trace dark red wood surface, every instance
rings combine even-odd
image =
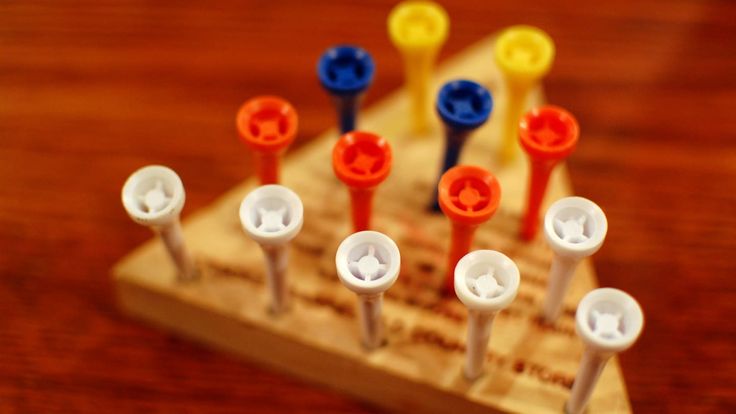
[[[116,308],[108,272],[113,263],[152,234],[128,220],[119,201],[120,186],[131,171],[150,162],[168,165],[179,172],[187,186],[185,216],[209,203],[250,173],[249,160],[234,131],[234,112],[245,98],[264,93],[283,95],[300,111],[300,141],[316,135],[335,122],[330,104],[315,80],[315,60],[332,43],[358,43],[371,51],[378,64],[377,79],[366,100],[370,104],[402,84],[401,64],[385,33],[385,21],[391,2],[323,1],[95,2],[2,1],[0,7],[0,413],[104,412],[299,412],[322,413],[377,411],[347,397],[276,374],[140,324],[121,315]],[[452,23],[451,36],[440,58],[444,59],[502,26],[531,22],[553,35],[559,53],[545,85],[549,100],[574,112],[582,127],[581,144],[569,163],[576,192],[597,201],[605,210],[611,223],[607,242],[595,259],[601,285],[624,288],[640,300],[647,317],[643,338],[621,358],[634,409],[643,412],[736,412],[736,94],[736,2],[695,0],[588,2],[483,1],[447,1]]]

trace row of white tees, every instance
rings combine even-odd
[[[631,296],[617,289],[601,288],[589,292],[578,304],[576,315],[576,331],[587,346],[565,410],[568,414],[582,412],[607,361],[612,355],[628,348],[636,341],[643,327],[643,316],[640,306]],[[454,272],[455,293],[468,310],[468,323],[464,373],[469,380],[474,380],[482,374],[494,316],[512,303],[519,289],[520,271],[511,259],[498,251],[477,250],[469,253],[458,262]],[[351,234],[340,244],[335,257],[337,273],[342,284],[358,295],[358,313],[363,344],[368,351],[385,345],[381,313],[383,293],[391,287],[399,276],[400,262],[399,247],[387,236],[374,230]],[[554,254],[548,280],[548,289],[541,312],[548,323],[553,323],[559,315],[567,288],[580,261],[598,251],[607,235],[607,221],[604,212],[594,203],[582,197],[567,197],[557,201],[547,210],[544,220],[544,236]],[[271,297],[271,312],[279,314],[288,309],[288,290],[286,280],[288,243],[299,233],[303,222],[303,205],[298,195],[288,188],[278,185],[265,185],[255,189],[244,198],[240,206],[240,220],[245,233],[262,247],[266,261],[267,284]],[[179,271],[181,281],[197,279],[197,269],[184,244],[179,219],[185,198],[184,187],[178,175],[171,169],[161,166],[147,166],[133,173],[123,187],[122,200],[127,213],[137,223],[151,227],[160,234]]]

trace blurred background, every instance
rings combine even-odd
[[[234,112],[245,99],[263,93],[281,95],[293,103],[301,116],[297,147],[334,124],[333,108],[314,75],[316,60],[327,46],[350,42],[368,49],[378,64],[376,79],[366,98],[366,107],[402,85],[403,71],[400,56],[387,39],[386,17],[394,1],[75,1],[4,1],[0,3],[0,412],[39,413],[72,412],[303,412],[308,413],[379,412],[351,399],[254,366],[146,326],[121,315],[116,307],[108,269],[122,255],[152,236],[148,230],[132,223],[120,205],[119,192],[124,180],[135,168],[152,163],[167,164],[181,175],[188,191],[184,219],[251,174],[249,154],[236,137]],[[538,26],[554,37],[557,59],[544,83],[548,101],[569,109],[581,123],[581,143],[569,162],[575,192],[602,205],[611,224],[606,244],[594,259],[601,285],[621,287],[639,300],[647,314],[645,332],[637,344],[620,358],[635,412],[736,412],[736,258],[736,18],[736,2],[685,0],[655,1],[462,1],[443,2],[451,18],[451,34],[440,56],[441,61],[503,27],[522,22]]]

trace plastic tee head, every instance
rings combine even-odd
[[[266,185],[257,188],[247,195],[241,203],[239,213],[242,226],[244,230],[250,237],[263,246],[278,246],[286,244],[298,234],[303,224],[303,205],[298,195],[286,187],[278,185]]]
[[[336,254],[336,267],[339,278],[346,287],[357,294],[370,296],[383,293],[391,287],[398,277],[400,266],[400,254],[397,245],[388,237],[381,233],[373,231],[362,231],[348,236],[340,245]]]
[[[260,153],[276,154],[284,151],[292,142],[296,134],[298,121],[296,112],[290,103],[281,98],[274,96],[260,96],[249,100],[242,105],[238,112],[236,121],[240,137],[245,144],[253,150]]]
[[[388,20],[388,30],[391,41],[399,50],[410,52],[418,52],[438,49],[446,40],[449,29],[449,19],[445,10],[439,4],[429,1],[404,1],[395,6],[390,13]]]
[[[489,91],[481,85],[475,82],[468,80],[454,80],[443,85],[438,94],[436,106],[437,111],[446,127],[450,130],[472,130],[477,128],[486,122],[492,110],[493,102]]]
[[[390,172],[392,159],[391,148],[386,139],[372,133],[357,131],[353,131],[342,136],[338,141],[333,150],[333,168],[337,177],[349,187],[354,188],[374,188],[387,178]]]
[[[488,250],[476,250],[467,254],[456,264],[454,281],[456,294],[463,304],[470,309],[482,313],[495,313],[509,306],[517,294],[520,282],[520,274],[518,268],[512,260],[500,252]]]
[[[628,294],[620,290],[612,288],[598,288],[585,295],[578,306],[576,314],[576,331],[586,345],[595,352],[606,354],[622,352],[630,347],[638,338],[643,328],[644,320],[643,313],[637,301]]]
[[[576,260],[590,256],[599,250],[603,243],[607,232],[607,221],[604,213],[599,206],[587,199],[580,197],[567,197],[557,201],[550,206],[545,215],[544,224],[544,232],[546,240],[553,251],[560,256]]]
[[[438,188],[440,206],[445,215],[454,223],[463,225],[476,226],[488,220],[496,211],[500,202],[501,188],[496,178],[489,172],[479,167],[462,165],[451,168],[441,177]]]
[[[164,166],[154,165],[144,167],[133,173],[124,184],[122,191],[122,202],[127,213],[137,223],[147,226],[165,226],[177,220],[185,202],[185,193],[181,178],[172,170]]]
[[[535,82],[549,71],[555,55],[555,48],[552,39],[543,31],[535,27],[523,25],[517,25],[505,29],[498,37],[495,48],[495,59],[497,64],[506,77],[512,84],[523,85],[529,85]]]
[[[543,162],[547,161],[556,162],[567,158],[574,150],[577,144],[579,136],[579,127],[575,118],[567,111],[559,107],[549,105],[532,109],[523,116],[519,125],[519,134],[521,146],[529,155],[532,161]]]
[[[318,61],[317,72],[321,84],[331,95],[340,96],[358,95],[368,88],[372,82],[375,69],[373,60],[368,52],[361,48],[349,45],[342,45],[328,48]]]

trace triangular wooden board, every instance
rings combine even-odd
[[[256,185],[253,178],[230,191],[211,206],[191,216],[184,224],[185,239],[196,257],[203,277],[194,283],[177,283],[173,266],[159,240],[153,239],[124,258],[112,270],[121,308],[129,314],[172,331],[315,383],[323,384],[375,404],[402,412],[457,413],[521,412],[530,413],[561,412],[582,354],[582,345],[574,331],[574,307],[583,295],[596,286],[593,268],[587,261],[579,268],[566,299],[564,314],[554,326],[541,325],[538,317],[552,253],[541,240],[526,244],[516,238],[527,184],[527,163],[521,155],[514,164],[502,167],[494,163],[504,92],[492,59],[493,37],[489,37],[438,68],[434,88],[449,79],[466,78],[488,85],[497,101],[492,120],[469,139],[461,163],[483,166],[496,174],[502,185],[501,207],[495,216],[478,230],[474,247],[500,250],[516,261],[523,277],[516,301],[496,318],[487,357],[486,374],[474,383],[465,380],[462,373],[466,310],[455,298],[444,299],[440,296],[450,225],[444,215],[428,213],[426,208],[435,182],[443,146],[441,126],[435,121],[427,136],[417,137],[409,133],[407,95],[401,90],[360,114],[360,128],[385,136],[393,144],[394,162],[392,173],[375,195],[374,226],[394,239],[402,252],[402,267],[398,281],[385,297],[384,316],[388,330],[388,345],[371,353],[361,348],[355,312],[356,297],[338,282],[334,265],[336,246],[350,233],[348,190],[333,176],[330,156],[337,132],[329,131],[287,157],[282,170],[282,183],[299,193],[305,206],[305,226],[292,244],[288,278],[293,297],[291,312],[276,319],[268,313],[263,260],[259,247],[245,236],[238,220],[238,206],[244,195]],[[614,358],[605,369],[590,402],[590,412],[630,412],[630,406],[618,361]],[[552,201],[572,193],[564,167],[555,170],[546,199]],[[543,102],[539,91],[532,98],[533,103]]]

